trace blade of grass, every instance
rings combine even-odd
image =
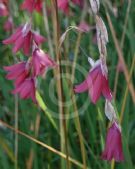
[[[32,137],[29,135],[28,135],[25,133],[19,130],[17,130],[13,127],[1,120],[0,121],[5,127],[6,127],[19,134],[30,140],[43,147],[56,154],[65,159],[66,159],[66,154],[63,153],[48,145],[38,140],[33,137]],[[74,159],[70,157],[69,158],[70,163],[71,162],[80,168],[84,169],[83,168],[83,165],[81,163]],[[89,167],[88,167],[85,169],[89,169]]]
[[[59,77],[57,81],[57,90],[58,94],[59,112],[60,130],[60,136],[61,150],[62,152],[66,152],[66,167],[68,169],[70,168],[70,165],[68,156],[68,145],[67,136],[66,119],[64,117],[64,104],[63,106],[64,100],[63,94],[62,77],[62,68],[60,64],[61,62],[61,56],[59,51],[59,47],[60,33],[59,24],[58,9],[57,0],[51,0],[52,11],[53,15],[53,25],[54,31],[53,29],[54,35],[54,42],[55,46],[56,58],[58,65],[56,69],[56,73],[57,72],[55,75]],[[63,159],[61,159],[61,168],[65,168],[64,166],[65,166]]]
[[[114,42],[118,55],[119,58],[123,66],[125,78],[127,83],[128,83],[129,72],[128,71],[127,67],[125,63],[123,54],[118,41],[116,35],[116,33],[113,26],[109,13],[107,12],[107,8],[106,10],[106,14],[108,22],[112,35]],[[134,88],[132,82],[130,82],[129,85],[129,90],[131,94],[133,102],[135,103],[135,93]]]
[[[48,118],[52,124],[53,126],[57,131],[58,133],[58,128],[50,113],[48,112],[47,107],[44,102],[38,91],[36,91],[36,98],[38,102],[39,106],[44,112],[45,114]]]

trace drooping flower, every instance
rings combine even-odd
[[[42,9],[42,0],[24,0],[24,1],[21,6],[21,9],[25,9],[32,13],[34,10],[35,10],[40,13],[41,13]]]
[[[12,30],[13,26],[13,21],[11,17],[10,16],[4,24],[4,30],[7,31],[7,32]]]
[[[9,13],[7,7],[5,3],[0,1],[0,16],[7,16]]]
[[[24,99],[31,98],[32,98],[33,102],[36,103],[36,100],[35,95],[36,91],[35,78],[30,76],[30,63],[28,62],[21,62],[14,65],[10,66],[5,66],[4,68],[8,73],[6,77],[9,80],[14,80],[14,84],[15,88],[12,92],[14,94],[18,93],[19,95],[20,93],[20,97]]]
[[[95,62],[90,58],[89,59],[90,64],[91,62],[92,67],[89,72],[88,76],[87,76],[86,80],[84,80],[81,84],[77,85],[76,85],[74,89],[75,93],[81,93],[87,91],[88,91],[92,102],[95,104],[97,102],[101,95],[103,95],[106,99],[111,100],[112,98],[111,89],[110,91],[107,75],[107,68],[104,64],[102,60],[103,59],[100,59]]]
[[[57,65],[55,62],[56,61],[53,61],[49,55],[42,50],[38,48],[35,48],[35,49],[32,56],[32,60],[33,72],[34,76],[40,75],[44,73],[45,72],[47,68],[53,67]]]
[[[115,121],[109,129],[108,128],[108,132],[107,134],[105,148],[103,153],[102,154],[101,158],[105,160],[111,161],[113,159],[118,162],[123,161],[124,159],[124,157],[122,147],[122,143],[121,132],[120,128],[116,122]]]
[[[18,28],[17,29],[14,34],[13,34],[7,39],[2,42],[5,44],[14,44],[13,52],[15,53],[19,51],[22,48],[25,55],[29,55],[30,51],[33,41],[38,45],[44,42],[45,40],[45,38],[40,35],[36,33],[31,30],[31,24],[29,23],[27,23],[23,26],[21,26]]]
[[[4,66],[4,71],[5,69],[8,73],[6,77],[8,80],[15,80],[15,85],[17,86],[19,85],[28,77],[29,73],[29,67],[27,63],[28,62],[20,62],[11,66]]]
[[[32,98],[33,102],[36,103],[37,103],[36,98],[36,86],[35,79],[31,77],[26,78],[20,85],[15,86],[15,88],[12,92],[13,94],[17,94],[18,93],[22,99],[25,99]]]

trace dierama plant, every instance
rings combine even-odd
[[[38,81],[38,77],[43,75],[47,70],[49,68],[54,68],[59,65],[53,60],[49,54],[41,49],[40,45],[44,43],[47,39],[32,29],[32,15],[34,11],[35,11],[41,14],[43,6],[43,0],[24,0],[21,6],[21,10],[27,10],[30,14],[30,18],[25,24],[21,24],[14,32],[11,36],[4,40],[3,39],[3,44],[8,45],[14,45],[12,50],[14,54],[18,53],[20,50],[26,56],[27,60],[22,60],[14,64],[15,65],[4,66],[4,70],[8,72],[6,78],[9,80],[14,80],[14,90],[11,92],[14,94],[19,94],[21,99],[26,99],[31,98],[34,103],[38,105],[38,101],[36,95]],[[100,4],[99,0],[90,0],[91,8],[95,18],[96,23],[97,43],[99,51],[99,59],[96,61],[89,56],[88,61],[90,63],[91,67],[85,80],[81,84],[75,85],[73,89],[75,93],[81,93],[87,91],[90,97],[92,103],[96,104],[102,95],[105,101],[105,113],[106,117],[110,120],[110,126],[107,133],[106,139],[105,148],[101,156],[102,159],[110,161],[114,159],[114,160],[118,162],[124,160],[124,157],[122,147],[122,143],[121,128],[112,103],[113,97],[111,90],[109,86],[109,78],[107,66],[106,61],[107,53],[106,46],[108,42],[108,35],[106,27],[103,20],[99,15]],[[69,0],[57,0],[57,7],[65,13],[63,14],[69,14]],[[0,1],[0,16],[8,16],[9,14],[7,3],[7,1]],[[5,30],[9,31],[13,26],[13,21],[10,15],[5,25]],[[78,29],[87,32],[90,30],[89,26],[83,21],[78,27]],[[83,7],[85,1],[77,0],[71,0],[71,3],[78,6]]]
[[[14,94],[19,93],[21,98],[25,99],[30,98],[32,98],[33,102],[37,104],[36,95],[37,81],[37,77],[44,73],[48,67],[53,67],[57,65],[50,57],[47,53],[44,53],[44,51],[40,49],[39,45],[45,41],[45,38],[36,32],[32,30],[32,20],[30,17],[30,20],[23,25],[19,26],[16,30],[10,37],[3,41],[4,44],[12,44],[14,45],[13,49],[13,53],[17,53],[18,51],[22,49],[24,54],[32,57],[29,57],[27,61],[23,61],[14,65],[4,67],[4,69],[9,72],[8,73],[7,78],[10,80],[15,80],[14,86],[15,88],[12,93]],[[41,1],[37,1],[37,2],[33,1],[25,0],[21,7],[24,9],[26,9],[31,13],[35,10],[37,10],[41,12]]]

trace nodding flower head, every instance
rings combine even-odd
[[[104,151],[101,156],[102,159],[110,161],[113,159],[118,162],[123,161],[124,159],[124,157],[122,147],[121,129],[120,128],[116,122],[114,122],[110,128],[108,130],[106,138],[106,142]]]
[[[30,70],[31,68],[29,62],[21,62],[14,65],[10,66],[5,66],[4,68],[8,73],[6,77],[9,80],[14,80],[14,84],[15,88],[12,92],[14,94],[18,93],[19,95],[20,93],[20,97],[24,99],[31,98],[32,98],[33,102],[36,103],[36,99],[35,95],[36,91],[35,78],[31,76],[30,75]]]
[[[22,99],[26,99],[31,98],[35,104],[36,102],[37,104],[36,95],[36,87],[35,78],[31,77],[26,78],[20,85],[15,86],[15,88],[12,92],[13,94],[17,94],[18,93]]]
[[[16,29],[15,33],[14,33],[7,39],[2,42],[5,44],[14,44],[13,51],[15,53],[19,51],[21,49],[23,49],[23,51],[25,55],[29,55],[30,54],[30,50],[32,46],[33,42],[34,42],[38,45],[44,42],[45,40],[45,38],[40,35],[36,33],[31,30],[31,25],[30,23],[26,23],[24,26],[20,26],[20,27]]]
[[[107,68],[105,64],[103,63],[102,59],[100,59],[95,62],[90,58],[89,59],[90,64],[91,62],[92,67],[89,72],[89,73],[86,78],[81,84],[77,85],[76,85],[74,89],[75,93],[81,93],[87,91],[88,91],[92,102],[95,104],[97,102],[101,95],[103,95],[106,99],[111,100],[112,98],[111,89],[110,91],[107,75]]]
[[[33,50],[32,60],[33,72],[34,76],[40,75],[44,73],[47,69],[48,68],[53,67],[57,65],[55,62],[56,61],[53,61],[49,55],[42,50],[38,48],[35,48],[34,52]]]

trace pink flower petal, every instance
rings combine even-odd
[[[91,101],[95,104],[98,100],[101,94],[102,86],[102,78],[101,74],[98,74],[95,80],[95,81],[92,82],[92,85],[90,89],[89,90],[89,94],[91,98]]]
[[[24,38],[23,50],[25,55],[29,55],[30,51],[31,42],[32,38],[31,40],[32,35],[30,30],[29,32]]]
[[[103,85],[102,92],[103,95],[106,99],[111,100],[112,99],[112,95],[111,91],[109,87],[108,80],[104,77],[103,81]]]
[[[41,43],[45,42],[46,39],[42,36],[39,34],[34,32],[33,35],[33,39],[37,45],[41,44]]]
[[[21,33],[22,27],[21,27],[17,28],[17,30],[15,32],[15,33],[5,40],[3,40],[3,43],[6,44],[11,44],[15,42],[17,38],[21,36]]]

